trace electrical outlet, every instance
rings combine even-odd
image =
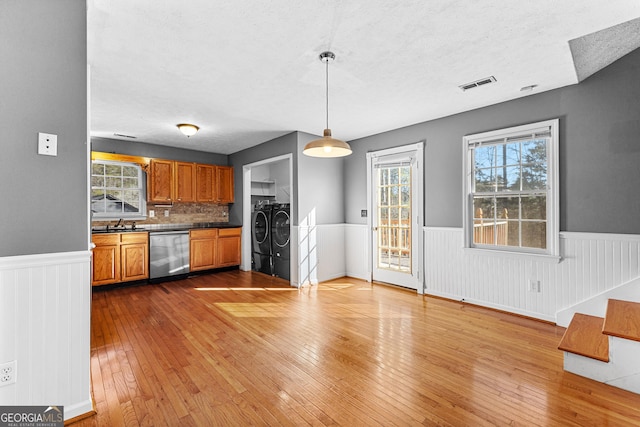
[[[42,155],[53,156],[57,156],[57,135],[44,133],[38,133],[38,154]]]
[[[164,213],[164,217],[169,217],[169,210],[165,210]]]
[[[0,365],[0,387],[15,383],[17,374],[17,361],[13,361],[1,364]]]
[[[537,292],[537,293],[541,292],[541,288],[540,281],[538,280],[530,280],[529,283],[529,291],[532,292]]]
[[[154,216],[155,218],[155,211],[153,210],[149,210],[149,217],[153,218]]]

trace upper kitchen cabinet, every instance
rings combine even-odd
[[[220,204],[234,203],[234,190],[233,167],[227,166],[219,166],[155,159],[151,159],[150,164],[148,182],[148,202],[212,202]]]
[[[233,167],[229,166],[216,166],[216,202],[222,204],[234,203],[234,180]]]
[[[199,202],[214,202],[214,187],[215,167],[214,165],[196,164],[196,200]]]
[[[181,202],[192,202],[196,201],[196,163],[174,162],[174,170],[175,200]]]
[[[167,160],[151,159],[148,177],[148,201],[153,202],[169,202],[173,201],[173,161]]]

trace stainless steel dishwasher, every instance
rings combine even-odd
[[[154,279],[180,275],[186,275],[189,271],[189,231],[151,231],[149,234],[149,258],[150,268],[149,266],[150,279]]]

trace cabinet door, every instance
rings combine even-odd
[[[147,279],[149,277],[148,272],[148,262],[147,258],[148,248],[147,244],[141,243],[135,243],[133,244],[126,244],[121,246],[121,263],[122,267],[121,272],[121,281],[125,282],[126,281]]]
[[[212,165],[197,164],[196,169],[196,200],[199,202],[214,202],[214,175],[215,167]]]
[[[120,278],[119,252],[118,251],[119,245],[116,244],[112,245],[97,246],[92,250],[93,254],[93,258],[92,262],[93,266],[93,270],[92,285],[95,286],[109,284],[118,282]]]
[[[216,238],[208,238],[206,239],[198,239],[190,241],[190,270],[192,271],[205,270],[214,268],[216,259],[215,254]]]
[[[237,235],[224,236],[222,233],[218,238],[217,252],[218,258],[217,266],[220,267],[239,265],[241,260],[241,237]]]
[[[173,161],[152,159],[150,163],[150,169],[148,177],[148,200],[154,202],[165,202],[173,200]]]
[[[182,202],[194,202],[195,200],[196,172],[195,163],[175,162],[174,165],[175,199]]]
[[[225,166],[216,166],[216,201],[223,204],[234,203],[234,184],[233,167]]]

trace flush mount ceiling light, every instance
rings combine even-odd
[[[199,129],[199,127],[195,125],[191,124],[183,123],[182,124],[178,124],[177,126],[182,133],[188,137],[189,137],[196,134]]]
[[[332,138],[330,129],[329,128],[329,100],[328,77],[328,64],[335,59],[335,54],[329,51],[325,51],[319,55],[319,59],[326,64],[326,127],[323,134],[324,136],[320,139],[314,140],[308,143],[303,150],[303,154],[313,157],[339,157],[346,156],[352,153],[352,151],[348,143],[337,139]]]

